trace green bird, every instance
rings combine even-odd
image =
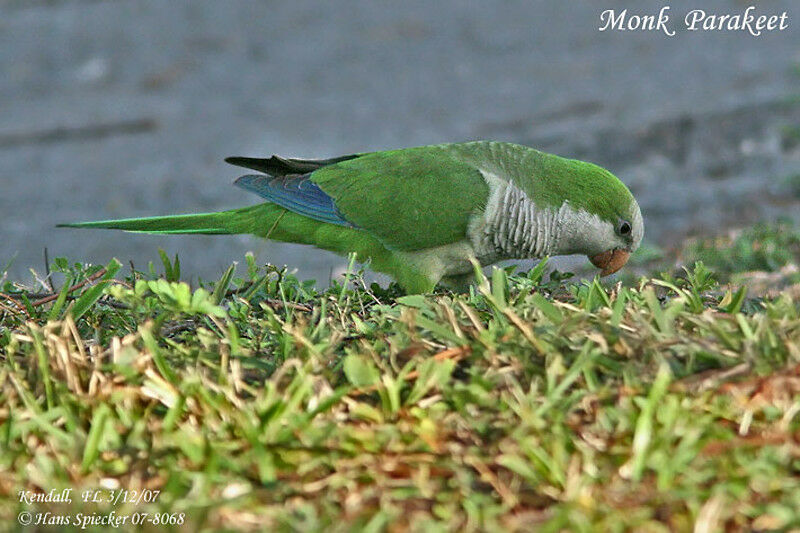
[[[273,156],[269,158],[230,157],[226,162],[260,172],[239,177],[234,184],[268,200],[264,203],[221,212],[85,222],[60,225],[64,227],[117,229],[152,234],[251,234],[279,241],[311,245],[340,254],[355,253],[357,260],[394,277],[408,293],[431,292],[439,281],[460,288],[471,279],[473,258],[483,266],[507,259],[538,258],[555,255],[586,254],[604,277],[619,270],[643,239],[643,224],[640,208],[628,188],[610,172],[591,163],[561,157],[516,144],[490,141],[473,141],[358,154],[320,160],[305,160]]]

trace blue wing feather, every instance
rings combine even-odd
[[[332,198],[309,179],[308,175],[292,175],[277,177],[262,175],[245,175],[235,180],[235,185],[258,195],[295,213],[323,222],[350,227],[355,226],[345,219],[337,209]]]

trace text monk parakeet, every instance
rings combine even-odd
[[[242,176],[235,184],[268,200],[264,203],[222,212],[101,221],[65,225],[71,227],[116,229],[157,234],[251,234],[279,241],[307,244],[341,254],[356,253],[358,261],[369,261],[373,269],[392,275],[408,293],[430,292],[440,280],[457,284],[472,273],[471,257],[484,266],[505,259],[539,258],[548,255],[585,254],[604,276],[619,270],[642,241],[643,223],[640,208],[627,187],[608,171],[591,163],[567,159],[511,143],[476,141],[351,155],[324,160],[231,157],[225,161],[262,173]]]

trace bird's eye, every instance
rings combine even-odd
[[[630,223],[626,221],[621,221],[618,227],[618,231],[620,235],[626,235],[630,234],[632,228],[631,227]]]

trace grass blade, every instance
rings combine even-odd
[[[71,307],[69,312],[72,317],[76,321],[92,307],[103,294],[104,290],[111,282],[121,267],[121,263],[113,258],[106,267],[106,271],[98,283],[86,290],[74,303]]]

